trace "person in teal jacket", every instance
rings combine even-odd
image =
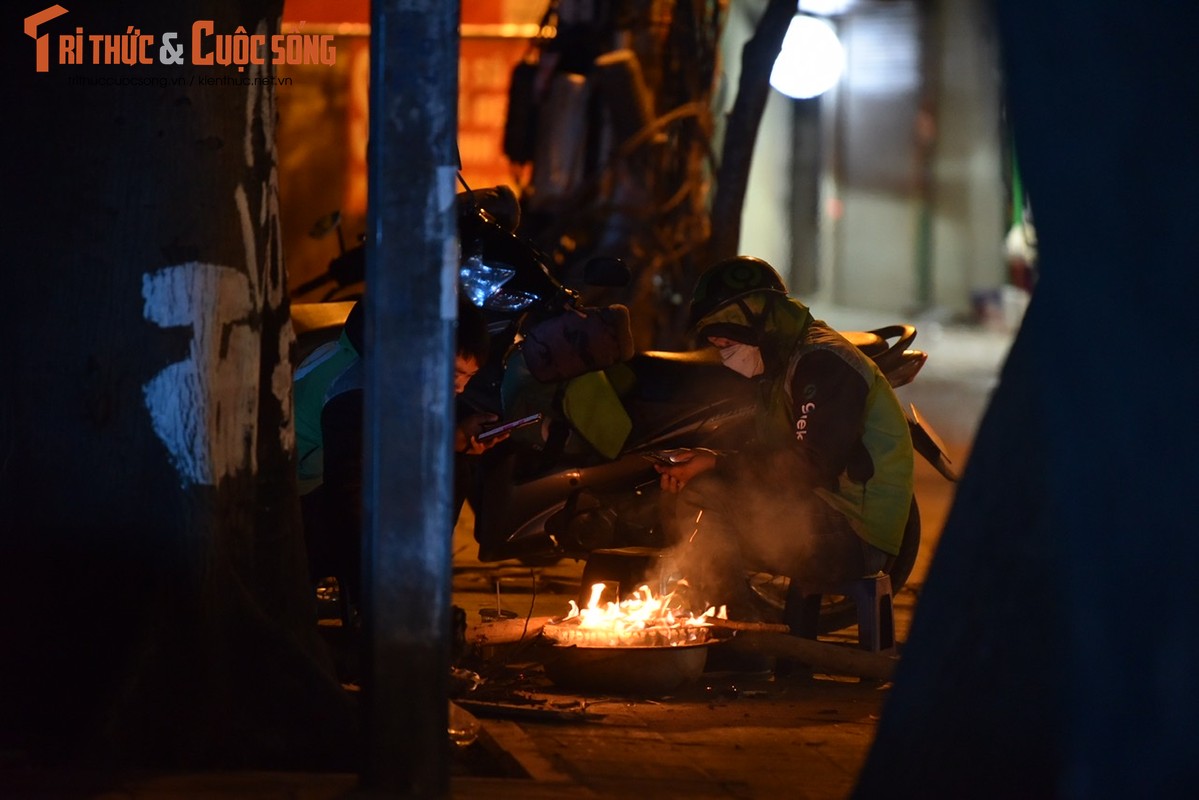
[[[294,386],[299,492],[311,580],[336,577],[352,603],[359,598],[363,473],[363,359],[366,353],[363,337],[363,305],[360,300],[350,311],[339,340],[315,351],[297,369]],[[506,432],[481,442],[475,437],[498,419],[495,414],[480,412],[458,403],[453,447],[455,454],[455,519],[466,499],[466,489],[474,457],[508,438]],[[457,345],[454,363],[454,392],[460,396],[469,381],[488,358],[489,341],[483,312],[465,300],[459,300]]]
[[[677,496],[674,525],[685,544],[680,557],[685,576],[709,604],[730,604],[730,615],[756,616],[745,579],[747,570],[788,576],[806,590],[827,591],[847,581],[888,568],[899,549],[912,501],[914,459],[908,424],[895,393],[872,360],[825,323],[814,319],[808,307],[789,297],[779,274],[764,260],[741,256],[720,262],[701,275],[693,292],[689,323],[701,341],[718,349],[724,366],[758,382],[759,399],[754,437],[735,452],[696,451],[685,464],[657,466],[663,491]]]
[[[363,304],[357,301],[351,309],[338,339],[323,345],[311,353],[297,368],[293,376],[293,406],[295,410],[298,491],[301,496],[309,495],[322,484],[324,473],[324,453],[321,414],[332,386],[347,370],[360,363],[363,346]]]

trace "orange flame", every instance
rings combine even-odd
[[[727,618],[726,607],[710,607],[702,614],[697,616],[672,604],[675,600],[675,591],[662,595],[655,595],[648,585],[642,585],[626,600],[601,604],[600,600],[606,587],[604,583],[594,583],[587,607],[580,609],[575,601],[570,600],[570,612],[563,621],[577,620],[579,629],[611,631],[618,638],[633,632],[665,628],[694,627],[709,627],[711,617]],[[678,583],[685,585],[685,580]]]

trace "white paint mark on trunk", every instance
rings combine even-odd
[[[250,324],[252,307],[247,275],[237,270],[214,264],[190,262],[143,275],[144,318],[163,328],[190,327],[193,333],[188,358],[167,367],[143,386],[143,393],[154,431],[166,447],[183,484],[214,485],[223,478],[246,468],[256,471],[256,451],[260,355],[258,338]]]
[[[286,302],[282,258],[278,248],[280,239],[276,129],[277,109],[275,90],[262,78],[273,76],[273,70],[267,65],[250,64],[249,69],[250,86],[246,99],[243,144],[245,164],[255,175],[261,171],[255,168],[260,160],[269,165],[268,178],[259,182],[257,217],[249,205],[250,197],[243,183],[235,189],[235,203],[238,211],[252,300],[255,308],[276,311]],[[279,403],[284,422],[279,432],[281,446],[288,450],[294,448],[295,436],[292,415],[292,381],[290,355],[295,336],[289,321],[280,329],[278,347],[279,358],[271,374],[271,391]],[[256,25],[256,34],[266,37],[272,29],[264,18]],[[256,122],[260,127],[263,148],[260,153],[254,146]],[[265,234],[262,258],[258,257],[258,232]],[[277,31],[282,21],[276,17],[273,29]]]
[[[247,193],[243,184],[239,183],[235,190],[235,201],[242,234],[243,247],[249,282],[250,296],[256,307],[260,305],[262,298],[260,291],[260,265],[257,258],[256,235],[254,218],[249,208]]]

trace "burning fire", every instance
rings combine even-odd
[[[601,604],[605,583],[592,584],[588,606],[580,609],[575,601],[570,600],[570,612],[560,623],[546,626],[545,634],[560,643],[599,646],[673,646],[707,641],[711,618],[727,619],[727,609],[711,607],[698,616],[671,604],[676,600],[674,591],[664,595],[655,595],[648,585],[643,585],[626,600]]]

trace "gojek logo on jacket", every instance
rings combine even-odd
[[[808,414],[816,408],[815,402],[809,402],[802,405],[800,409],[801,414],[796,423],[796,439],[800,441],[804,440],[807,432],[808,424]]]

